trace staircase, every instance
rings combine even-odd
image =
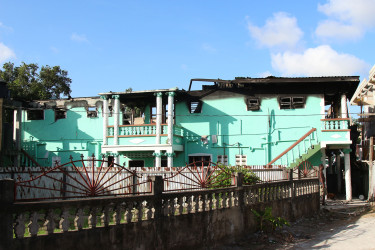
[[[268,165],[285,165],[289,168],[293,168],[299,165],[303,161],[307,160],[320,150],[320,144],[318,140],[317,135],[316,128],[313,128],[309,131],[298,140],[267,164]]]

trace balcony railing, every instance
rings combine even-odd
[[[147,136],[156,136],[156,125],[154,124],[146,124],[142,125],[120,125],[119,128],[119,136],[122,137],[126,137]],[[173,135],[179,136],[183,136],[183,129],[180,127],[174,124],[173,129]],[[114,135],[114,126],[108,126],[107,129],[107,137],[113,137]],[[162,128],[161,133],[163,135],[167,135],[168,133],[168,125],[166,124],[162,124]]]
[[[332,119],[321,119],[322,123],[322,132],[328,131],[343,130],[348,130],[348,123],[350,120],[350,118],[336,118]]]

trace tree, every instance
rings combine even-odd
[[[22,62],[20,66],[16,67],[15,68],[14,63],[8,62],[3,65],[3,70],[0,69],[0,77],[8,83],[8,87],[11,92],[11,96],[16,99],[29,101],[32,100],[44,99],[59,98],[62,96],[70,96],[71,91],[70,84],[72,81],[68,76],[68,72],[60,68],[60,66],[55,66],[51,67],[47,65],[46,66],[42,66],[40,70],[38,65],[33,63],[29,64]]]

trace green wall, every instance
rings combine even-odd
[[[85,159],[93,154],[98,156],[102,142],[102,116],[100,111],[96,118],[88,118],[85,107],[76,107],[67,110],[67,114],[65,119],[60,119],[55,121],[55,114],[53,109],[46,109],[44,112],[44,120],[28,120],[26,111],[23,112],[22,133],[22,145],[25,150],[41,164],[47,166],[52,164],[52,157],[55,156],[61,157],[62,164],[68,161],[71,154],[75,160],[79,160],[82,153]]]
[[[198,114],[190,114],[186,103],[178,103],[176,106],[176,123],[184,128],[185,132],[185,158],[190,154],[212,154],[212,160],[217,161],[217,155],[223,155],[225,149],[225,154],[228,155],[229,164],[235,165],[235,154],[247,155],[247,165],[262,165],[267,163],[278,155],[306,133],[313,127],[320,129],[321,123],[321,105],[323,96],[308,96],[306,102],[305,108],[301,109],[280,110],[277,96],[259,96],[261,101],[260,111],[247,111],[246,106],[246,96],[227,92],[218,92],[203,98],[202,112]],[[202,143],[201,136],[207,136],[209,140],[207,144]],[[218,143],[212,143],[212,135],[217,135]],[[306,116],[306,114],[316,114],[314,115]]]

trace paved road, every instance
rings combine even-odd
[[[242,239],[231,244],[222,245],[214,248],[219,250],[266,249],[338,249],[342,250],[348,249],[352,250],[363,249],[375,249],[375,207],[371,210],[366,202],[357,200],[349,203],[338,201],[329,201],[327,206],[322,207],[320,213],[311,218],[305,218],[298,221],[278,232],[269,234],[258,234],[248,235]]]
[[[357,220],[350,220],[342,225],[335,226],[335,223],[330,226],[331,227],[328,231],[324,230],[319,232],[311,239],[304,242],[297,243],[286,248],[299,249],[352,249],[375,249],[375,213],[367,213],[361,217]]]

